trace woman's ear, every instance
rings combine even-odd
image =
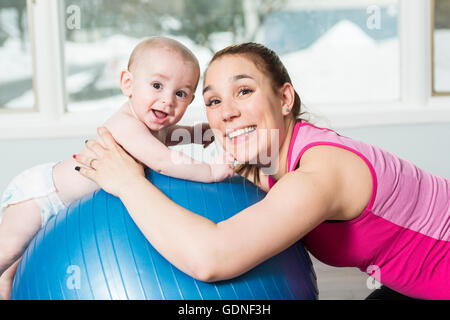
[[[285,117],[291,113],[293,105],[294,105],[295,97],[295,91],[291,83],[285,83],[280,90],[282,102],[282,113]]]
[[[120,79],[120,87],[123,94],[128,97],[131,98],[132,94],[132,75],[129,71],[125,70],[123,71],[122,71]]]

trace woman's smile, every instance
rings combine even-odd
[[[248,141],[250,135],[252,135],[256,130],[256,126],[248,126],[246,127],[229,130],[227,130],[226,137],[230,140],[231,140],[233,144],[237,144],[246,141]]]

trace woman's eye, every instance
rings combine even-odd
[[[179,97],[182,98],[186,98],[188,96],[186,92],[182,91],[179,91],[175,94]]]
[[[246,95],[254,91],[252,90],[247,88],[243,88],[239,90],[239,96],[241,96]]]
[[[220,103],[220,100],[216,99],[212,99],[209,101],[210,102],[206,104],[207,107],[214,106]]]
[[[159,83],[154,83],[152,84],[153,88],[158,89],[158,90],[162,88],[162,85]]]

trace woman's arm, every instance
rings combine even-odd
[[[93,141],[90,147],[97,155],[99,160],[94,162],[96,170],[84,168],[79,172],[95,181],[107,191],[120,197],[134,221],[153,246],[167,259],[179,269],[195,278],[205,281],[217,281],[235,277],[247,271],[272,256],[282,251],[300,239],[320,223],[336,214],[340,207],[336,191],[339,187],[337,177],[328,164],[305,170],[297,170],[286,175],[271,189],[266,198],[224,221],[217,224],[185,209],[170,200],[147,180],[138,165],[116,144],[108,133],[100,133],[106,149]],[[81,157],[80,161],[84,164],[88,164],[89,160]]]

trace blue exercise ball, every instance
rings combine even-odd
[[[196,280],[176,268],[155,250],[142,234],[119,199],[100,190],[74,203],[51,219],[45,227],[38,232],[23,255],[22,260],[18,267],[13,285],[11,298],[22,300],[66,300],[117,299],[182,300],[186,299],[201,300],[251,300],[317,299],[318,293],[316,278],[309,256],[300,241],[241,276],[230,280],[207,283]],[[147,178],[171,199],[180,205],[217,223],[230,217],[263,198],[266,194],[249,182],[237,176],[219,183],[207,184],[176,179],[148,171]]]

